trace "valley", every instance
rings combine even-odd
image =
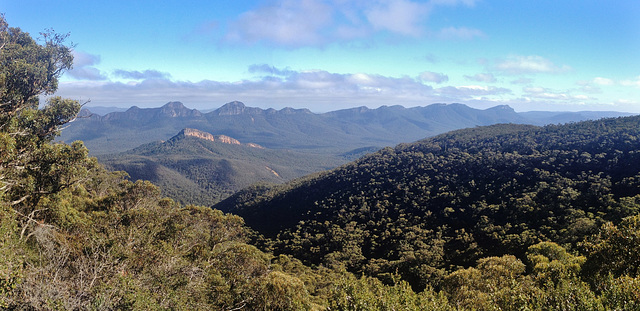
[[[98,156],[99,161],[109,169],[126,171],[132,180],[149,180],[163,189],[163,194],[183,204],[211,205],[246,187],[256,183],[270,183],[277,184],[319,171],[330,169],[343,164],[345,160],[341,157],[279,149],[268,149],[253,143],[242,144],[233,138],[221,135],[217,136],[194,129],[186,129],[166,141],[152,142],[122,153]]]
[[[158,108],[144,108],[132,107],[124,111],[116,111],[101,115],[94,114],[89,110],[83,110],[78,118],[63,130],[60,139],[68,143],[80,139],[100,161],[110,169],[126,171],[132,180],[149,180],[161,186],[163,193],[183,204],[211,205],[254,183],[281,183],[313,173],[340,166],[381,148],[414,141],[457,129],[503,123],[526,124],[546,124],[558,122],[571,122],[604,117],[628,115],[620,112],[540,112],[518,113],[507,106],[498,106],[484,110],[476,109],[460,104],[434,104],[422,107],[383,106],[376,109],[361,107],[317,114],[305,109],[284,108],[280,110],[249,107],[235,100],[207,113],[185,107],[181,102],[170,102]],[[184,131],[189,131],[193,134],[185,138]],[[260,146],[259,150],[250,148],[251,145]],[[224,140],[235,142],[226,144]]]

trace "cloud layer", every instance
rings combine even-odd
[[[493,69],[502,73],[515,75],[524,74],[551,73],[563,73],[571,70],[571,67],[564,65],[558,66],[551,61],[543,57],[535,55],[527,56],[514,55],[503,59],[499,60],[494,64]]]
[[[139,71],[135,70],[131,71],[132,70],[125,70],[119,69],[115,70],[113,74],[117,77],[125,79],[141,80],[148,79],[164,79],[172,77],[170,74],[162,72],[155,70],[149,70]]]
[[[74,60],[74,64],[72,69],[67,73],[72,77],[81,80],[91,80],[95,81],[102,80],[106,80],[107,76],[98,69],[94,67],[100,63],[100,56],[87,53],[79,51],[73,51]]]
[[[515,108],[536,105],[543,107],[554,104],[568,107],[598,100],[578,90],[557,90],[531,85],[532,80],[521,89],[512,89],[500,86],[482,85],[451,85],[435,86],[449,81],[448,74],[425,71],[415,77],[392,77],[375,74],[357,73],[337,73],[321,70],[300,71],[263,64],[254,64],[247,69],[255,78],[231,82],[205,80],[197,82],[173,81],[168,74],[152,70],[142,71],[116,71],[114,75],[131,78],[128,82],[92,81],[69,81],[61,83],[58,95],[84,100],[88,99],[103,106],[120,105],[129,103],[144,107],[156,107],[168,101],[178,100],[200,109],[215,108],[228,101],[239,100],[263,107],[282,108],[288,106],[309,108],[313,111],[321,112],[363,105],[374,107],[385,105],[423,106],[438,102],[471,104],[477,107],[489,107],[506,103]],[[496,79],[493,74],[482,73],[464,77],[468,80],[483,83],[493,83]],[[636,81],[630,80],[630,85],[635,86]],[[600,79],[593,80],[602,83],[607,81]]]
[[[237,18],[228,22],[228,27],[222,39],[226,43],[249,44],[259,43],[290,48],[297,48],[307,46],[321,46],[334,42],[342,42],[367,38],[377,34],[389,34],[403,37],[421,37],[427,35],[441,39],[469,39],[485,36],[482,31],[462,26],[454,26],[433,30],[428,27],[429,14],[440,6],[474,6],[475,0],[462,1],[450,0],[415,1],[409,0],[376,0],[372,1],[354,0],[277,0],[252,10],[244,12]]]
[[[121,76],[128,76],[134,80],[146,76],[144,80],[126,82],[88,81],[69,81],[61,84],[58,95],[92,101],[107,106],[132,102],[140,106],[155,106],[171,100],[178,100],[201,107],[213,106],[235,99],[258,103],[276,108],[287,106],[308,107],[315,111],[325,111],[360,105],[375,107],[382,105],[399,104],[407,106],[426,105],[436,102],[457,102],[489,96],[510,93],[508,89],[494,87],[472,86],[448,86],[436,88],[426,83],[442,83],[448,80],[447,75],[431,72],[424,72],[416,77],[391,77],[375,74],[357,73],[343,74],[320,70],[302,71],[278,68],[265,64],[250,65],[248,70],[256,75],[255,79],[230,82],[224,82],[205,80],[198,82],[172,81],[162,74],[153,71],[143,72],[117,72]]]

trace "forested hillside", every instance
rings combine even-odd
[[[460,104],[435,104],[424,107],[405,108],[401,106],[385,106],[374,109],[363,107],[335,111],[322,114],[313,114],[309,110],[287,108],[280,110],[249,107],[240,102],[230,102],[209,113],[187,108],[181,102],[170,102],[159,108],[143,108],[133,107],[123,112],[114,112],[101,116],[83,110],[79,118],[64,129],[63,139],[84,139],[99,160],[110,169],[127,171],[131,180],[149,180],[162,187],[162,193],[182,203],[210,205],[251,184],[263,182],[281,183],[314,172],[339,166],[388,145],[415,140],[454,129],[499,123],[546,123],[553,121],[596,118],[606,112],[578,113],[553,113],[549,112],[517,113],[508,106],[497,106],[483,111]],[[192,138],[178,143],[169,143],[164,141],[175,141],[175,133],[184,131],[181,126],[194,127],[193,131],[233,138],[266,146],[268,150],[247,152],[247,148],[209,144],[203,147],[201,142]]]
[[[0,309],[15,310],[135,310],[168,309],[209,310],[255,309],[292,310],[319,308],[327,304],[330,283],[348,275],[333,271],[306,268],[297,261],[284,256],[274,257],[246,243],[252,233],[244,226],[242,218],[205,207],[181,206],[170,199],[161,197],[159,189],[147,181],[129,182],[119,173],[105,170],[79,141],[70,145],[52,142],[62,125],[74,119],[81,106],[77,101],[53,97],[39,110],[39,97],[56,91],[59,76],[71,67],[73,57],[64,36],[49,32],[43,34],[44,42],[39,43],[18,28],[10,28],[0,14],[0,143]],[[305,284],[297,275],[304,276]]]
[[[78,119],[64,127],[61,140],[69,142],[82,139],[91,153],[110,169],[127,171],[131,180],[149,180],[162,187],[162,193],[182,203],[205,205],[214,204],[240,189],[255,183],[265,182],[282,183],[306,174],[336,167],[387,146],[413,141],[455,129],[500,123],[549,123],[600,117],[604,115],[618,115],[622,113],[590,112],[564,113],[552,112],[517,113],[507,105],[480,110],[461,104],[434,104],[422,107],[383,106],[375,109],[361,107],[316,114],[306,109],[285,108],[280,110],[249,107],[235,100],[207,113],[188,108],[179,102],[170,102],[158,108],[131,107],[125,111],[115,111],[102,116],[83,109]],[[267,148],[263,151],[245,152],[246,148],[227,146],[237,152],[220,152],[222,145],[202,147],[199,141],[192,139],[175,144],[165,143],[186,127],[212,135],[222,135],[247,143],[252,142]]]
[[[213,141],[203,138],[185,135],[184,131],[166,141],[147,144],[123,153],[98,156],[99,161],[109,169],[126,171],[132,180],[148,180],[161,187],[163,194],[183,204],[211,205],[254,183],[282,183],[304,175],[333,168],[343,163],[345,158],[336,156],[332,157],[308,153],[302,153],[294,151],[264,148],[254,144],[229,143],[217,140]]]
[[[543,241],[552,241],[572,251],[584,251],[585,241],[607,222],[619,223],[624,217],[637,215],[640,204],[640,116],[554,126],[497,125],[456,131],[414,143],[387,148],[329,172],[277,187],[247,189],[214,207],[241,215],[249,226],[271,238],[275,253],[291,254],[309,264],[343,263],[350,271],[384,278],[398,272],[417,289],[439,285],[448,271],[470,266],[483,257],[511,254],[524,260],[529,247]]]
[[[60,75],[71,67],[73,58],[65,36],[46,31],[39,42],[17,28],[10,28],[0,14],[0,310],[512,310],[640,310],[640,234],[638,156],[638,117],[542,128],[507,125],[470,129],[384,150],[327,173],[320,173],[277,188],[262,186],[241,193],[219,206],[247,215],[249,224],[265,233],[266,237],[245,226],[242,217],[206,207],[180,204],[161,196],[159,188],[147,181],[128,182],[121,172],[106,171],[79,141],[69,145],[54,141],[62,126],[75,119],[82,105],[76,101],[52,96],[40,107],[40,96],[55,93]]]

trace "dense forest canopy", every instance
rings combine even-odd
[[[356,274],[363,273],[383,278],[397,271],[417,289],[440,285],[447,272],[462,267],[472,267],[480,258],[511,254],[524,259],[530,246],[550,240],[572,251],[578,251],[587,244],[587,240],[608,222],[619,223],[623,218],[639,214],[640,199],[640,116],[554,126],[498,125],[456,131],[414,143],[385,149],[337,169],[283,186],[247,189],[214,207],[243,216],[249,225],[272,239],[267,245],[277,253],[292,254],[308,264],[330,264],[338,261]]]
[[[82,105],[76,101],[52,96],[39,108],[40,96],[55,92],[59,76],[72,65],[72,47],[65,44],[66,36],[47,31],[38,42],[18,28],[11,28],[0,14],[0,308],[11,310],[138,310],[163,309],[216,310],[570,310],[640,310],[640,234],[637,117],[542,128],[505,125],[455,132],[413,144],[389,148],[333,171],[314,175],[275,189],[260,185],[239,194],[220,206],[243,214],[264,236],[245,226],[243,218],[207,207],[182,205],[161,196],[158,187],[146,181],[128,182],[123,173],[106,171],[79,141],[68,145],[52,141],[63,125],[73,120]]]

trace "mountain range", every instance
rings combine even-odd
[[[614,112],[557,113],[545,112],[518,113],[508,106],[498,106],[483,110],[476,109],[460,104],[435,104],[423,107],[405,108],[398,105],[372,109],[361,107],[316,114],[306,109],[285,108],[280,110],[249,107],[235,100],[207,113],[187,108],[181,102],[170,102],[159,108],[144,108],[132,107],[124,111],[111,112],[102,116],[85,109],[75,121],[62,131],[62,139],[68,142],[81,139],[93,154],[109,169],[126,171],[132,180],[145,179],[160,185],[164,195],[169,196],[184,204],[211,205],[239,190],[257,182],[282,183],[311,173],[333,168],[385,147],[420,139],[456,129],[503,123],[535,124],[578,120],[623,114]]]
[[[94,155],[120,152],[128,150],[150,142],[169,139],[185,128],[191,128],[218,135],[225,135],[243,142],[252,142],[271,149],[289,149],[315,153],[342,153],[359,148],[392,146],[404,142],[409,142],[457,129],[501,123],[536,124],[565,123],[607,117],[629,115],[617,112],[540,112],[518,113],[508,106],[498,106],[484,110],[476,109],[460,104],[434,104],[422,107],[405,108],[399,105],[380,107],[376,109],[360,107],[317,114],[305,109],[284,108],[280,110],[249,107],[237,101],[226,104],[215,110],[205,113],[185,107],[181,102],[170,102],[159,108],[144,108],[132,107],[125,111],[112,112],[105,115],[94,114],[85,108],[78,119],[62,131],[61,140],[68,142],[81,139]]]

